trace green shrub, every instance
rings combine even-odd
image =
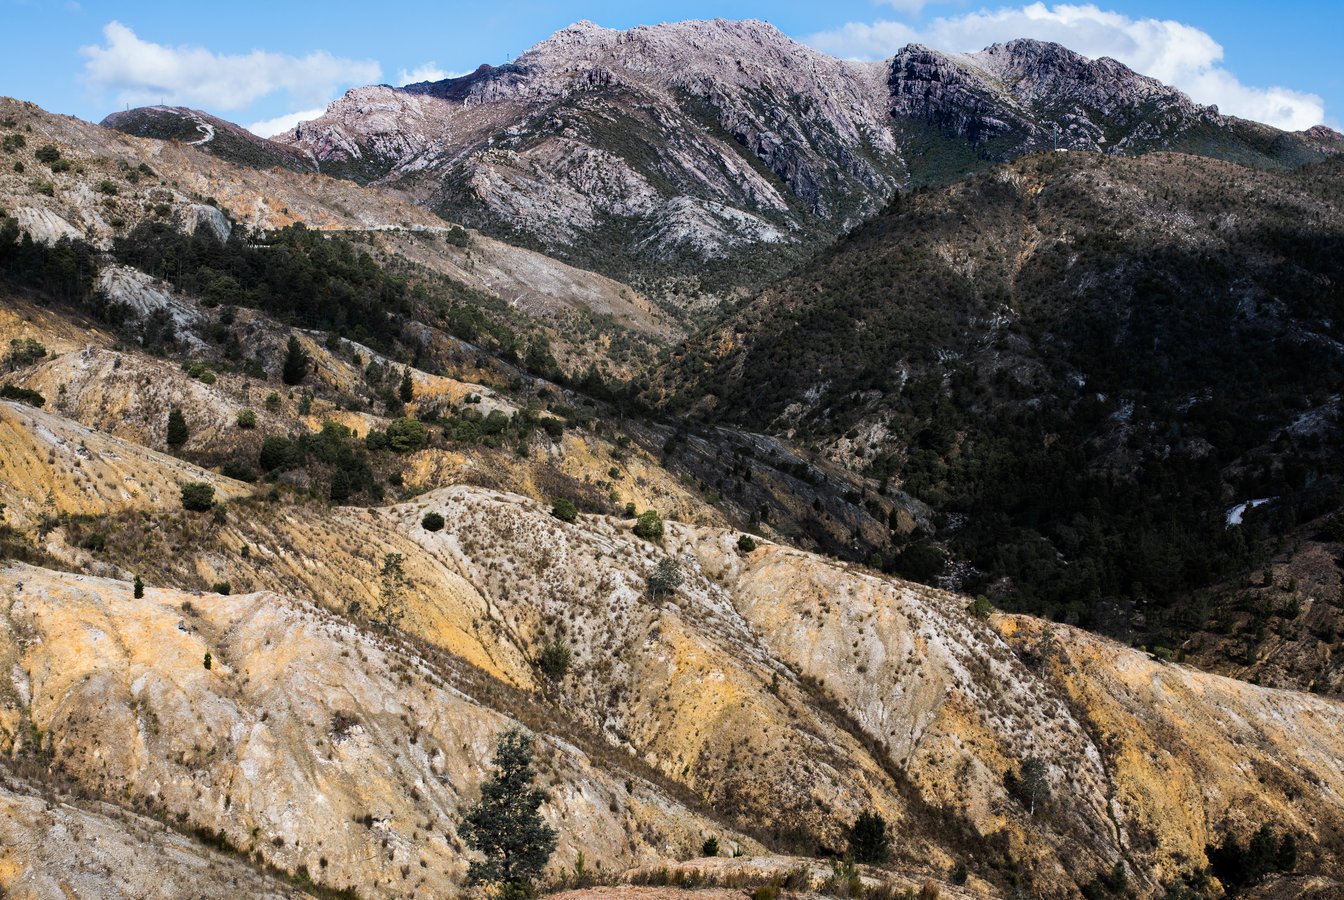
[[[627,502],[624,509],[626,519],[627,518],[635,518],[637,515],[637,508],[635,503],[631,502]]]
[[[38,161],[49,165],[55,162],[61,158],[61,151],[54,145],[49,143],[41,146],[35,151],[34,156]]]
[[[656,541],[662,539],[664,532],[664,523],[657,510],[648,510],[640,514],[633,528],[633,533],[637,536],[647,540]]]
[[[552,505],[551,514],[556,518],[567,523],[574,523],[577,519],[578,511],[574,504],[570,501],[563,498],[559,498],[554,501]]]
[[[13,153],[26,146],[26,138],[21,133],[12,133],[6,135],[0,145],[6,153]]]
[[[302,454],[295,442],[283,437],[273,436],[264,439],[259,454],[259,465],[264,472],[285,471],[296,467],[302,462]]]
[[[12,400],[40,408],[45,406],[45,399],[39,392],[9,384],[0,386],[0,399]]]
[[[133,583],[133,595],[135,599],[140,599],[144,597],[144,583],[141,577],[137,574],[134,578]]]
[[[389,448],[394,452],[401,454],[413,452],[427,447],[429,443],[429,433],[424,424],[413,418],[402,417],[392,421],[387,428],[386,435]]]
[[[264,402],[266,410],[270,412],[278,412],[281,406],[281,396],[276,392],[272,391],[267,396]]]
[[[6,357],[6,364],[13,368],[25,367],[33,364],[47,355],[47,350],[44,345],[32,338],[11,339],[9,343],[10,349]]]
[[[55,189],[54,183],[44,180],[35,180],[32,186],[34,191],[40,194],[50,197],[54,197]]]
[[[247,408],[239,411],[237,418],[237,427],[244,429],[254,429],[257,423],[257,415],[254,410]]]
[[[557,636],[542,647],[537,660],[538,669],[552,682],[562,681],[569,670],[572,659],[572,649]]]
[[[702,857],[718,857],[720,850],[719,842],[716,836],[711,836],[704,841],[701,850]]]
[[[249,465],[240,459],[228,459],[221,467],[221,474],[230,478],[248,483],[256,482],[257,472]]]
[[[120,192],[115,182],[108,179],[103,179],[98,185],[97,190],[105,195],[114,196]]]
[[[206,364],[202,362],[196,362],[186,366],[186,371],[189,376],[206,384],[215,384],[217,379],[215,372]]]
[[[63,173],[69,171],[72,167],[68,159],[59,159],[50,164],[51,171],[55,173]]]
[[[737,544],[737,548],[740,552],[748,554],[756,550],[758,545],[754,538],[749,535],[744,534],[739,537]]]
[[[227,596],[231,594],[231,587],[229,581],[221,581],[213,584],[211,588],[211,592],[217,594]]]
[[[437,532],[443,529],[445,522],[444,516],[437,512],[430,512],[425,514],[421,521],[422,528],[430,532]]]
[[[201,512],[209,511],[214,503],[215,488],[210,484],[202,482],[190,482],[180,486],[182,508],[192,511]]]
[[[983,595],[977,595],[968,607],[968,612],[976,618],[982,620],[987,620],[994,611],[994,607],[987,597]]]
[[[508,429],[510,422],[510,417],[501,410],[495,409],[488,414],[481,423],[481,433],[487,436],[503,434]]]

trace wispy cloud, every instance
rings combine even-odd
[[[964,52],[977,50],[996,42],[1026,37],[1057,42],[1090,58],[1109,56],[1144,74],[1180,88],[1198,102],[1218,105],[1222,112],[1297,131],[1325,121],[1324,103],[1319,96],[1278,86],[1262,87],[1247,85],[1223,65],[1224,49],[1207,32],[1172,19],[1136,19],[1092,5],[1047,4],[1039,2],[1022,7],[1011,7],[938,18],[918,27],[895,21],[855,22],[805,38],[806,42],[823,51],[848,58],[877,59],[888,57],[908,43],[922,43],[945,51]]]
[[[440,68],[436,62],[431,61],[420,65],[410,70],[400,69],[397,76],[396,85],[404,85],[425,82],[430,82],[459,77],[468,73],[450,71]]]
[[[343,59],[321,50],[299,57],[257,50],[244,54],[218,54],[196,45],[174,47],[142,40],[128,27],[114,20],[103,28],[104,43],[80,48],[86,60],[83,76],[87,84],[112,93],[120,104],[165,103],[204,107],[213,111],[243,110],[259,99],[282,91],[297,105],[312,106],[334,96],[343,85],[378,82],[382,70],[375,61]]]
[[[258,136],[267,138],[282,134],[290,130],[299,123],[319,118],[327,110],[324,106],[286,114],[273,118],[256,122],[245,126],[247,130]]]

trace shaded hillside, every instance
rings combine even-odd
[[[181,107],[154,106],[116,112],[106,117],[100,124],[104,127],[140,137],[179,142],[198,148],[202,152],[236,163],[261,168],[279,167],[299,172],[317,172],[317,162],[291,147],[259,137],[239,126],[198,110]]]
[[[1131,599],[1160,626],[1168,599],[1253,563],[1263,538],[1335,506],[1341,471],[1335,398],[1343,371],[1344,167],[1334,162],[1279,176],[1190,157],[1159,154],[1129,160],[1071,153],[1032,157],[953,186],[902,196],[889,211],[674,354],[683,381],[677,402],[715,421],[741,421],[813,444],[885,486],[899,485],[944,513],[940,538],[975,569],[957,572],[958,582],[1012,605],[1128,633]],[[920,543],[885,564],[931,579],[943,569],[935,546]],[[1228,509],[1255,498],[1275,498],[1241,527],[1228,527]]]

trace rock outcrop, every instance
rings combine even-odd
[[[562,30],[505,66],[485,66],[462,78],[406,86],[355,88],[330,105],[324,115],[277,139],[316,159],[322,170],[409,191],[420,203],[510,238],[521,236],[556,253],[626,275],[648,271],[713,273],[704,263],[770,248],[775,268],[879,209],[900,185],[946,181],[981,165],[1051,148],[1122,153],[1175,149],[1272,167],[1293,165],[1339,151],[1338,142],[1321,133],[1290,134],[1225,116],[1111,59],[1090,60],[1053,43],[1020,39],[971,54],[948,54],[911,44],[886,63],[841,62],[794,42],[766,23],[713,20],[613,31],[584,21]],[[752,280],[740,271],[720,274],[722,284]]]

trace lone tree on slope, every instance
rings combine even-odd
[[[286,354],[282,369],[282,379],[285,384],[293,386],[302,383],[307,374],[311,360],[296,337],[291,335],[288,340]]]
[[[166,443],[171,447],[179,447],[185,444],[189,437],[189,429],[182,410],[174,405],[170,411],[167,423],[166,436]]]
[[[469,884],[501,884],[504,897],[530,896],[531,883],[541,875],[558,842],[556,832],[546,824],[537,809],[548,797],[532,784],[537,772],[532,766],[533,738],[516,728],[505,732],[499,737],[493,761],[493,776],[481,787],[481,800],[466,813],[458,832],[469,848],[484,855],[484,861],[472,861],[468,873]]]

